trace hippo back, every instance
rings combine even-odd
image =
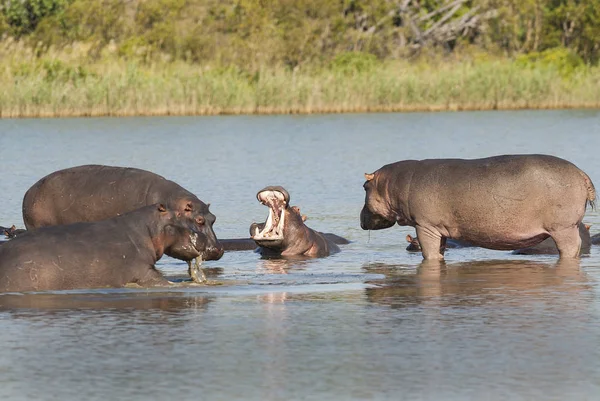
[[[172,209],[171,201],[182,196],[197,200],[197,197],[177,184],[158,175],[141,169],[95,165],[84,165],[55,172],[41,179],[26,192],[23,202],[23,218],[27,229],[35,229],[40,227],[67,224],[78,222],[89,222],[107,219],[154,203],[162,202]]]

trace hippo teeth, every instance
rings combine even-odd
[[[255,228],[255,232],[253,238],[254,240],[268,239],[273,240],[282,239],[283,235],[283,228],[285,217],[284,209],[279,209],[278,207],[272,206],[269,210],[269,215],[262,231],[260,231],[258,227]]]

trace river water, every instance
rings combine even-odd
[[[169,291],[125,289],[72,291],[0,296],[0,400],[144,400],[153,399],[204,400],[401,400],[573,400],[596,399],[600,393],[600,246],[577,263],[557,264],[556,256],[520,256],[480,248],[448,250],[441,272],[421,263],[420,255],[405,252],[407,226],[369,232],[360,230],[358,216],[364,200],[363,175],[395,160],[449,157],[471,158],[510,153],[547,153],[570,159],[600,184],[600,111],[522,111],[492,112],[267,116],[0,120],[0,146],[2,157],[0,225],[22,225],[21,202],[25,191],[41,177],[61,168],[90,163],[140,167],[173,179],[209,203],[217,219],[214,229],[220,238],[247,237],[250,223],[265,220],[269,210],[256,201],[255,192],[267,185],[283,185],[291,194],[291,203],[300,206],[311,228],[341,235],[353,241],[342,252],[323,259],[290,262],[262,259],[252,251],[226,253],[220,261],[204,262],[208,275],[223,285],[206,287],[179,285]],[[187,265],[165,257],[157,265],[168,277],[183,277]],[[584,221],[592,225],[591,233],[600,232],[600,216],[589,208]]]

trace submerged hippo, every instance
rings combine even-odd
[[[12,227],[4,227],[0,226],[0,232],[4,234],[6,238],[11,239],[27,231],[24,229],[19,229],[14,225],[10,226]]]
[[[526,248],[515,250],[511,253],[519,255],[553,254],[558,254],[558,250],[554,241],[552,238],[547,238],[536,245]],[[579,227],[579,233],[581,240],[580,254],[590,254],[591,244],[592,244],[589,230],[591,226],[580,222]]]
[[[550,237],[535,245],[528,248],[518,249],[513,251],[513,254],[527,255],[542,254],[558,254],[558,250],[554,241]],[[583,223],[579,223],[579,231],[581,239],[581,245],[580,254],[587,254],[590,252],[591,244],[591,240],[589,230],[591,226]],[[441,245],[446,249],[461,248],[474,247],[473,244],[463,241],[450,239],[446,239],[445,245]],[[409,244],[406,249],[408,252],[421,252],[421,249],[418,238],[407,234],[406,239]]]
[[[556,243],[561,258],[576,258],[579,254],[581,242],[578,228],[589,202],[592,206],[596,196],[592,181],[584,172],[568,161],[548,155],[505,155],[474,160],[450,159],[408,160],[386,165],[371,174],[365,174],[364,188],[366,192],[365,204],[360,215],[361,226],[364,230],[389,228],[396,223],[415,227],[424,259],[443,259],[442,238],[460,239],[481,247],[500,250],[512,250],[533,246],[551,236]]]
[[[156,174],[141,169],[98,165],[85,165],[57,171],[41,179],[26,192],[23,201],[23,219],[28,230],[42,227],[82,222],[90,222],[104,220],[151,204],[162,203],[169,209],[178,213],[192,221],[200,238],[199,243],[205,245],[200,251],[202,260],[217,260],[223,255],[223,250],[212,228],[216,218],[209,210],[209,205],[205,204],[193,194],[176,183]]]
[[[120,216],[98,222],[73,224],[41,228],[21,235],[0,246],[0,291],[32,291],[103,287],[120,287],[132,282],[143,286],[167,284],[168,282],[155,267],[155,262],[165,254],[181,260],[189,261],[199,256],[204,247],[199,236],[186,220],[181,220],[177,212],[159,204],[144,207]]]
[[[289,205],[290,197],[288,192],[281,186],[268,186],[257,193],[257,199],[263,204],[269,207],[269,214],[265,223],[253,223],[250,227],[250,234],[252,238],[259,247],[260,254],[266,255],[322,257],[341,251],[337,244],[349,243],[346,239],[333,234],[323,233],[313,230],[304,224],[306,217],[301,215],[299,207]]]

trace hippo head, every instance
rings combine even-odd
[[[164,227],[163,235],[163,239],[165,246],[164,252],[168,255],[177,259],[186,261],[190,261],[201,256],[202,254],[202,248],[197,242],[199,235],[187,227],[173,224],[169,224]]]
[[[363,186],[366,192],[365,199],[365,204],[361,212],[360,217],[361,228],[365,230],[375,230],[388,228],[392,226],[396,223],[396,218],[391,213],[389,209],[389,201],[387,198],[387,192],[382,185],[377,185],[378,181],[376,176],[377,172],[372,174],[365,174],[366,181]]]
[[[259,246],[278,251],[285,250],[294,240],[294,238],[305,238],[305,234],[299,232],[305,229],[304,221],[306,217],[302,216],[298,207],[289,205],[290,197],[288,192],[282,186],[268,186],[257,193],[257,199],[264,205],[269,207],[269,214],[265,223],[253,223],[250,227],[250,234],[252,238]]]
[[[221,258],[224,252],[223,246],[218,240],[213,230],[213,225],[216,219],[215,215],[209,211],[209,204],[206,204],[195,197],[180,198],[175,202],[174,209],[178,211],[182,217],[188,220],[192,225],[194,230],[197,234],[196,244],[195,248],[201,251],[201,260],[217,260]]]
[[[406,239],[409,244],[406,249],[407,251],[412,252],[421,252],[421,247],[417,237],[412,237],[409,233],[406,237]]]

